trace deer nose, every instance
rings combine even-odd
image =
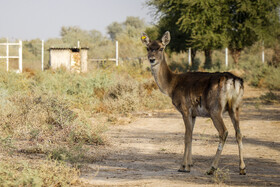
[[[155,61],[155,59],[149,59],[150,61],[150,63],[154,63]]]

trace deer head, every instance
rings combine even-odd
[[[157,41],[151,41],[146,33],[142,33],[141,40],[143,44],[147,47],[148,54],[148,58],[150,62],[151,66],[155,66],[159,64],[163,61],[164,57],[164,50],[166,46],[167,46],[171,39],[169,31],[166,31],[161,40],[162,41],[155,40]]]

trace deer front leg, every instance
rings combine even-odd
[[[190,115],[188,114],[183,114],[183,118],[185,125],[185,147],[184,152],[183,161],[180,167],[179,172],[190,172],[190,168],[192,165],[192,136],[193,128],[192,119]]]

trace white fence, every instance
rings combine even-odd
[[[228,67],[228,48],[225,48],[225,66]],[[191,48],[189,48],[188,53],[188,61],[189,65],[192,65],[191,56]],[[261,45],[263,45],[262,48],[262,62],[265,63],[265,56],[264,47],[264,43]]]
[[[8,41],[7,39],[7,43],[0,43],[0,45],[4,46],[2,45],[6,46],[6,56],[0,56],[0,58],[2,58],[6,59],[6,68],[8,72],[9,70],[9,59],[12,58],[17,58],[19,59],[18,63],[19,62],[18,68],[19,66],[18,72],[20,72],[21,74],[22,70],[22,43],[21,39],[18,43],[8,43]],[[9,56],[9,46],[19,46],[18,51],[18,56]]]
[[[14,58],[18,58],[18,72],[22,73],[22,43],[21,39],[18,43],[9,43],[7,38],[7,43],[0,43],[0,46],[6,46],[6,56],[0,56],[0,59],[6,59],[6,68],[8,72],[9,70],[9,59]],[[116,41],[116,46],[115,51],[116,49],[115,58],[101,59],[89,59],[89,61],[114,61],[118,67],[119,63],[119,50],[118,41]],[[9,46],[19,46],[18,51],[18,56],[9,56]],[[44,69],[44,40],[42,40],[41,46],[42,44],[41,51],[41,66],[42,72]],[[228,67],[228,48],[225,48],[225,66]],[[191,48],[189,48],[188,53],[188,62],[190,66],[192,64],[191,59]],[[264,64],[265,60],[264,45],[263,43],[262,50],[262,61]],[[78,40],[78,48],[80,44],[80,43]]]
[[[116,41],[116,46],[115,51],[116,49],[115,55],[116,53],[115,58],[101,59],[89,59],[89,61],[97,62],[108,61],[112,61],[116,62],[116,66],[120,65],[119,64],[119,54],[118,50],[119,46],[118,45],[118,41]]]

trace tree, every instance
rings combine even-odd
[[[213,49],[221,48],[223,45],[224,39],[221,34],[223,31],[221,26],[223,21],[220,19],[222,6],[218,6],[219,2],[214,0],[206,1],[201,0],[197,1],[188,0],[184,1],[176,0],[172,1],[164,0],[152,0],[148,2],[148,6],[154,6],[157,10],[157,14],[161,13],[159,24],[160,28],[166,28],[170,29],[173,38],[175,46],[170,45],[171,50],[176,51],[184,49],[185,51],[188,47],[192,47],[193,51],[199,49],[205,51],[205,67],[210,68],[212,64],[212,60],[211,55]]]
[[[61,30],[61,37],[63,42],[62,45],[64,47],[72,47],[77,46],[77,41],[80,41],[80,45],[83,47],[89,47],[89,57],[92,58],[106,58],[109,56],[113,56],[114,54],[114,44],[109,40],[105,37],[104,37],[100,31],[94,30],[89,31],[85,30],[82,29],[76,26],[72,26],[68,27],[62,27]]]
[[[139,17],[128,16],[126,19],[126,21],[124,23],[125,26],[128,27],[130,26],[136,28],[136,29],[140,29],[144,27],[145,25],[145,24],[144,20],[139,18]]]
[[[189,34],[188,38],[191,46],[199,49],[205,51],[205,68],[210,68],[212,63],[211,53],[213,49],[218,49],[228,46],[237,64],[241,51],[246,47],[253,45],[256,41],[260,40],[269,35],[271,30],[275,29],[275,23],[280,21],[277,16],[277,8],[279,5],[279,0],[264,1],[246,0],[196,0],[198,1],[190,0],[175,0],[171,1],[167,0],[151,0],[146,3],[156,9],[156,14],[160,14],[159,26],[164,21],[167,25],[164,26],[177,29],[186,34]],[[172,22],[165,22],[166,18],[172,18]],[[183,45],[185,45],[186,41],[178,41]],[[177,28],[173,26],[177,24]]]
[[[111,40],[116,40],[116,39],[120,34],[125,33],[129,35],[131,37],[139,36],[139,31],[144,30],[144,29],[146,26],[145,22],[141,19],[138,17],[128,16],[124,22],[122,23],[114,22],[107,27],[108,32],[107,32],[110,36]]]
[[[152,40],[157,40],[160,36],[159,31],[159,27],[157,26],[150,26],[145,29],[145,33],[149,36],[150,40],[154,41]]]
[[[122,31],[123,33],[123,28],[122,24],[121,24],[117,22],[114,22],[107,27],[108,32],[107,32],[110,36],[111,40],[115,40],[117,35],[121,33]]]
[[[159,23],[155,26],[153,30],[149,28],[146,29],[146,33],[147,32],[149,36],[153,33],[154,35],[158,36],[162,36],[167,30],[170,31],[172,37],[172,41],[168,46],[169,49],[176,52],[187,51],[187,48],[190,47],[190,37],[189,33],[180,30],[180,25],[176,23],[180,17],[180,12],[179,10],[175,8],[171,10],[168,9],[177,4],[175,3],[171,4],[171,2],[163,0],[158,0],[160,1],[153,0],[155,1],[148,1],[147,5],[149,6],[153,6],[157,9],[155,14],[159,15],[160,18]],[[157,33],[158,32],[159,33],[155,34],[155,29]],[[151,34],[149,33],[151,30],[152,32]]]
[[[107,27],[108,33],[110,36],[111,40],[118,40],[120,48],[119,49],[119,55],[121,58],[134,57],[139,57],[144,56],[144,54],[141,49],[143,48],[142,45],[141,41],[139,39],[139,33],[143,32],[145,30],[146,26],[145,22],[141,19],[138,17],[134,17],[128,16],[125,21],[121,23],[115,22],[111,24]]]
[[[88,40],[89,36],[89,32],[85,30],[83,30],[77,26],[68,26],[70,27],[63,26],[61,29],[60,35],[61,35],[63,42],[69,46],[70,47],[77,46],[77,41],[79,41],[83,43],[84,45],[88,45],[89,44]]]
[[[242,51],[245,47],[249,47],[258,41],[265,41],[274,40],[276,36],[274,30],[279,30],[279,19],[277,9],[279,5],[279,1],[277,0],[266,1],[240,0],[227,0],[225,8],[224,13],[228,20],[225,26],[226,28],[226,35],[228,43],[227,45],[235,63],[237,65]]]
[[[41,40],[39,39],[32,39],[34,40],[27,41],[24,43],[24,47],[28,48],[28,51],[34,55],[35,56],[37,56],[41,54]]]

